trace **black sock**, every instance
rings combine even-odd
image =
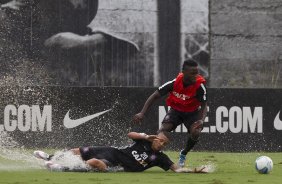
[[[199,140],[195,140],[190,136],[189,135],[187,142],[185,146],[185,150],[184,148],[181,152],[181,154],[186,155],[187,155],[188,152],[195,146],[198,141]]]

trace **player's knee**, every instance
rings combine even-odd
[[[94,159],[91,159],[85,162],[87,163],[87,164],[94,168],[96,168],[101,171],[106,171],[107,165],[102,161],[98,159],[92,158]]]
[[[172,123],[163,123],[162,125],[157,132],[157,133],[166,132],[171,132],[174,128]]]
[[[96,159],[91,159],[87,161],[86,162],[86,163],[93,167],[96,167],[99,163],[100,162]]]

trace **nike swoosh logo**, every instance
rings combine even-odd
[[[69,117],[69,112],[71,111],[68,111],[64,118],[63,122],[65,127],[68,128],[74,128],[87,122],[104,114],[111,110],[110,108],[109,110],[101,111],[103,112],[96,113],[92,115],[87,116],[79,119],[73,120]]]
[[[277,130],[282,130],[282,121],[280,119],[280,111],[279,111],[274,120],[274,128]]]

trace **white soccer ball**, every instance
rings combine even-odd
[[[264,174],[268,174],[273,168],[273,161],[271,160],[272,159],[266,156],[261,156],[257,158],[255,162],[256,169],[259,173]]]

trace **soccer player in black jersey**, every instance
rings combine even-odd
[[[182,68],[182,72],[173,80],[166,83],[158,88],[146,101],[141,111],[134,116],[133,119],[134,122],[141,122],[146,112],[151,105],[157,100],[161,97],[168,94],[168,97],[166,101],[167,105],[171,107],[171,108],[166,115],[158,132],[169,132],[175,130],[177,126],[183,123],[187,129],[189,133],[187,142],[185,148],[180,152],[178,165],[181,167],[184,167],[187,153],[191,150],[198,141],[199,136],[201,131],[203,127],[203,123],[205,119],[207,110],[207,104],[206,89],[205,85],[206,81],[198,72],[198,65],[193,59],[189,59],[184,62]]]
[[[121,148],[109,147],[105,146],[95,147],[84,147],[76,148],[71,150],[74,154],[82,156],[81,157],[91,169],[96,169],[99,171],[107,171],[111,167],[120,166],[127,172],[141,172],[152,167],[157,166],[161,168],[166,171],[170,169],[175,172],[204,172],[203,169],[197,170],[191,170],[187,168],[181,168],[172,162],[168,156],[161,151],[165,147],[169,140],[166,134],[162,132],[157,135],[147,135],[143,133],[129,132],[128,137],[135,141],[131,145]],[[67,171],[73,171],[67,168],[57,164],[53,164],[52,162],[47,162],[47,167],[52,170]],[[37,158],[40,158],[46,160],[51,160],[52,156],[51,156],[41,151],[35,151],[34,154]]]

